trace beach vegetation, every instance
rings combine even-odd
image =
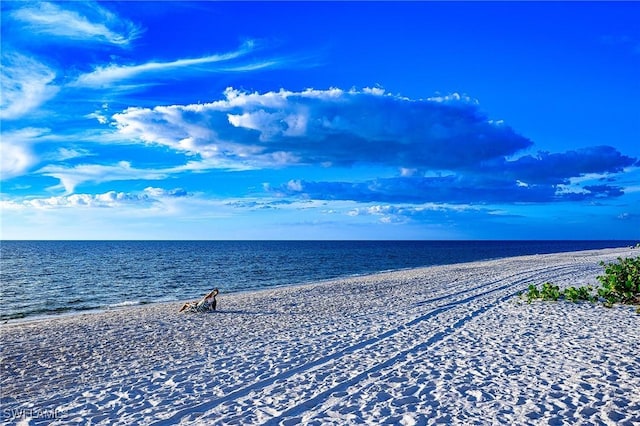
[[[597,302],[597,296],[592,293],[594,287],[588,286],[577,287],[573,287],[566,288],[562,293],[565,299],[572,302],[584,301],[593,302]]]
[[[535,284],[530,284],[528,288],[527,297],[527,302],[530,303],[534,300],[538,299],[548,301],[557,301],[563,294],[559,287],[549,282],[545,282],[540,290]]]
[[[557,286],[549,282],[545,282],[540,289],[534,284],[530,284],[525,297],[529,304],[534,300],[556,301],[562,299],[574,302],[585,301],[593,303],[601,301],[605,307],[611,307],[616,303],[636,305],[640,305],[640,256],[635,258],[618,258],[617,263],[600,263],[604,268],[604,274],[596,277],[601,286],[595,292],[592,286],[576,287],[572,286],[562,290]],[[640,314],[640,306],[635,312]]]
[[[609,304],[617,303],[630,304],[640,304],[640,256],[635,258],[618,258],[618,263],[612,263],[606,264],[602,261],[600,265],[606,268],[604,274],[597,277],[602,286],[598,290],[598,295],[604,299]]]
[[[543,300],[557,301],[561,297],[561,292],[559,286],[554,285],[549,282],[545,282],[542,286],[541,296]]]
[[[527,301],[529,304],[533,300],[540,299],[540,291],[535,284],[530,284],[527,291]],[[519,295],[522,296],[522,295],[523,294]]]

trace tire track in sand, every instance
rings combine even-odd
[[[288,370],[263,380],[246,385],[220,398],[187,407],[174,413],[168,418],[152,424],[159,425],[168,425],[184,422],[198,422],[215,423],[216,419],[224,418],[226,423],[234,421],[273,424],[309,411],[321,411],[322,405],[327,398],[345,392],[349,387],[359,385],[364,386],[381,375],[382,371],[400,362],[407,362],[412,353],[424,351],[478,316],[522,290],[522,285],[539,277],[551,274],[558,278],[576,271],[571,265],[560,265],[553,267],[544,267],[517,272],[455,293],[418,302],[413,310],[423,309],[427,305],[447,299],[455,298],[455,300],[433,308],[394,328],[324,357]],[[500,292],[507,292],[495,299],[490,298]],[[287,401],[297,401],[292,405],[287,406]],[[470,311],[468,306],[478,306]]]
[[[308,400],[291,407],[265,422],[264,424],[270,426],[278,424],[299,424],[302,420],[302,415],[310,419],[314,418],[313,414],[321,413],[336,405],[335,400],[328,402],[329,398],[340,398],[355,392],[346,392],[352,388],[356,391],[378,382],[383,375],[385,370],[397,369],[398,365],[406,365],[412,362],[411,355],[422,352],[439,343],[446,337],[450,335],[470,321],[486,312],[497,305],[515,296],[521,289],[502,295],[494,301],[470,312],[457,319],[454,323],[429,336],[426,340],[420,341],[407,349],[398,352],[392,357],[331,388],[327,389]],[[531,280],[534,277],[530,277],[517,280],[507,285],[480,294],[475,297],[468,297],[461,301],[445,305],[449,311],[451,305],[460,305],[475,299],[476,301],[485,296]],[[556,277],[560,278],[565,275],[570,275],[574,270],[562,274],[562,270],[573,269],[568,267],[557,267],[555,268],[545,268],[543,272],[558,271]],[[418,318],[410,322],[416,324],[423,319]]]

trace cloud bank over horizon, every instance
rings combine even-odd
[[[535,144],[502,122],[492,120],[480,111],[478,101],[456,94],[416,100],[387,93],[381,88],[287,91],[251,93],[228,88],[222,100],[201,104],[159,106],[152,108],[131,107],[100,122],[114,129],[110,137],[124,146],[140,144],[144,148],[160,146],[185,155],[188,161],[181,165],[159,168],[135,167],[128,161],[105,164],[47,164],[34,173],[58,179],[65,192],[71,195],[79,184],[128,180],[162,180],[172,175],[219,169],[231,171],[292,168],[292,174],[301,168],[320,165],[325,169],[370,166],[386,169],[388,176],[355,181],[312,181],[294,178],[284,183],[265,182],[266,195],[324,200],[351,200],[359,202],[443,203],[500,203],[523,202],[546,203],[558,201],[616,198],[624,193],[624,187],[615,184],[615,175],[640,164],[638,159],[627,156],[610,146],[596,146],[560,153],[526,154]],[[34,160],[19,148],[27,143],[11,143],[11,136],[5,158],[5,173],[21,174]],[[592,184],[581,185],[575,182],[586,176]]]
[[[308,89],[299,93],[282,89],[278,92],[248,93],[229,88],[224,93],[226,99],[204,104],[161,106],[153,108],[130,108],[112,117],[122,137],[152,144],[158,144],[205,158],[213,158],[257,167],[271,167],[298,164],[318,164],[346,166],[362,163],[411,168],[444,169],[458,169],[471,166],[476,163],[515,153],[531,146],[532,142],[516,133],[506,125],[488,120],[478,109],[476,103],[457,95],[419,100],[384,93],[381,88],[345,91],[338,88],[323,90]]]
[[[490,120],[479,109],[478,102],[458,95],[415,100],[387,93],[379,88],[347,91],[338,89],[251,93],[228,88],[224,100],[204,104],[163,106],[152,108],[131,108],[112,116],[119,134],[129,140],[165,146],[198,158],[212,167],[233,168],[273,168],[319,164],[326,168],[371,165],[399,170],[404,175],[358,182],[318,182],[295,180],[269,189],[273,194],[314,199],[421,203],[425,202],[476,203],[507,202],[543,202],[612,198],[622,195],[624,189],[611,183],[616,182],[612,176],[638,164],[638,160],[622,154],[611,146],[589,147],[563,153],[518,154],[535,145],[502,122]],[[572,179],[594,174],[604,183],[579,187],[572,184]]]

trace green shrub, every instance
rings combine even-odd
[[[564,290],[562,294],[566,300],[568,300],[572,302],[585,301],[593,302],[597,301],[597,296],[591,294],[593,288],[590,286],[584,286],[578,288],[574,287],[570,287]]]
[[[596,277],[603,287],[598,288],[596,294],[592,294],[593,288],[589,286],[577,287],[569,287],[562,291],[558,287],[546,281],[539,290],[535,284],[529,285],[526,298],[528,303],[537,299],[554,301],[561,299],[577,302],[582,300],[592,302],[602,300],[604,307],[612,307],[614,303],[633,304],[640,304],[640,257],[635,258],[618,258],[618,263],[600,264],[605,267],[604,275]],[[640,306],[635,312],[640,313]]]
[[[530,284],[528,288],[527,295],[527,303],[531,303],[532,300],[539,299],[540,297],[540,292],[535,284]]]
[[[560,298],[561,294],[559,287],[552,284],[546,281],[542,286],[541,290],[538,289],[536,285],[533,284],[529,285],[527,295],[527,302],[531,303],[532,300],[539,299],[549,301],[556,301]]]
[[[605,267],[605,274],[597,277],[602,286],[598,291],[598,295],[603,298],[607,303],[640,304],[640,257],[635,258],[618,258],[618,263],[614,263],[606,264],[601,261],[601,265]]]
[[[554,285],[549,282],[545,282],[542,286],[541,295],[543,300],[547,300],[556,301],[560,298],[561,294],[559,287]]]

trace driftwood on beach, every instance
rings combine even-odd
[[[174,304],[162,304],[2,326],[2,416],[10,424],[31,418],[31,424],[49,424],[54,417],[62,423],[122,424],[264,424],[354,424],[358,423],[429,424],[638,424],[640,418],[640,317],[627,305],[609,309],[586,303],[522,303],[516,295],[530,284],[551,281],[562,286],[590,284],[601,271],[599,261],[614,261],[618,256],[637,255],[637,249],[612,249],[514,258],[416,269],[253,293],[223,295],[219,312],[178,316]]]

